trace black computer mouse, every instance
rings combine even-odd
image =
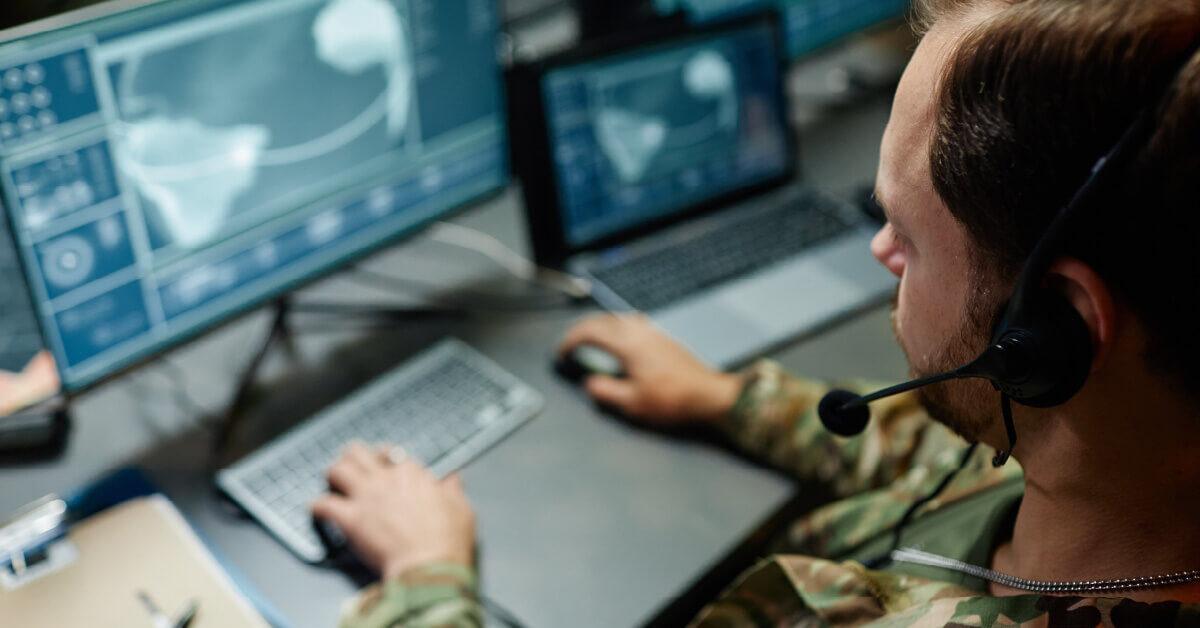
[[[560,356],[554,363],[555,371],[568,380],[577,383],[592,375],[603,375],[613,377],[624,378],[626,374],[624,366],[621,360],[611,353],[594,345],[584,344],[578,346],[565,356]]]
[[[326,556],[321,565],[340,571],[359,587],[364,587],[378,580],[380,574],[368,565],[356,554],[344,533],[336,524],[313,516],[312,520],[313,528],[320,540],[326,551]]]
[[[348,540],[340,527],[329,521],[313,515],[312,520],[313,529],[326,551],[327,560],[336,561],[344,557],[350,549]]]

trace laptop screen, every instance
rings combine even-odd
[[[600,59],[556,68],[543,75],[544,106],[564,238],[570,247],[579,248],[647,223],[657,221],[742,189],[785,176],[792,166],[781,73],[779,35],[773,22],[755,21],[733,29],[695,35]]]

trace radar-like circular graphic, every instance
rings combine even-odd
[[[95,250],[84,238],[73,235],[67,235],[50,242],[42,251],[42,269],[45,279],[56,287],[64,289],[74,287],[83,283],[91,276],[95,267],[96,257]]]

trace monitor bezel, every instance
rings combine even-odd
[[[506,124],[501,127],[501,150],[506,166],[499,184],[403,229],[390,236],[338,259],[336,263],[263,292],[260,296],[206,323],[197,325],[162,345],[134,353],[108,372],[76,386],[69,386],[63,377],[63,370],[55,356],[55,366],[60,382],[60,396],[69,401],[123,376],[163,359],[168,354],[186,347],[221,329],[234,324],[289,295],[345,270],[387,249],[414,238],[434,224],[463,214],[503,195],[511,187],[514,180],[511,155],[512,136]],[[111,0],[0,31],[0,47],[19,44],[24,39],[155,5],[168,3],[172,0]],[[46,324],[37,308],[37,296],[32,285],[25,255],[17,254],[24,286],[35,309],[35,317],[45,350],[49,351]],[[508,119],[507,87],[504,80],[501,59],[497,55],[496,70],[500,120]],[[4,199],[0,196],[0,206],[11,232],[9,236],[14,247],[18,246],[15,233],[16,225]],[[501,16],[497,8],[496,33],[498,42],[502,33]]]
[[[906,8],[896,13],[862,24],[855,28],[839,31],[833,37],[826,37],[814,45],[810,45],[794,50],[790,34],[785,29],[784,38],[787,55],[793,63],[809,56],[818,54],[835,48],[858,33],[883,28],[886,24],[903,25],[904,15],[912,10],[912,0],[906,0]],[[664,16],[681,15],[690,24],[705,24],[724,21],[744,14],[762,10],[766,7],[779,11],[786,24],[786,14],[792,8],[787,0],[763,0],[763,4],[722,9],[702,18],[682,2],[677,3],[671,10],[659,6],[659,1],[652,1],[654,14]]]
[[[541,265],[562,268],[570,257],[583,253],[605,250],[619,244],[715,211],[800,179],[799,137],[789,119],[790,109],[786,88],[789,61],[783,36],[782,20],[777,10],[770,9],[741,15],[728,21],[691,26],[678,20],[669,20],[624,34],[596,41],[540,61],[517,67],[510,71],[509,86],[510,138],[520,138],[520,142],[512,141],[514,175],[521,181],[525,201],[527,225],[536,260]],[[584,245],[572,245],[564,229],[552,145],[543,89],[545,75],[552,71],[604,60],[656,47],[685,44],[764,25],[772,29],[779,80],[776,98],[779,104],[779,123],[786,132],[786,166],[780,174],[749,186],[736,188],[698,203],[683,206],[667,215],[643,222],[602,237]]]

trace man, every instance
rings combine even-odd
[[[707,422],[724,431],[740,447],[806,480],[826,482],[842,499],[797,521],[776,555],[750,570],[695,620],[698,626],[881,625],[1013,625],[1132,626],[1200,625],[1200,451],[1200,376],[1190,310],[1179,303],[1197,285],[1193,243],[1199,220],[1193,189],[1200,162],[1200,1],[1185,0],[928,0],[918,13],[928,26],[898,89],[883,143],[877,195],[889,219],[871,246],[877,259],[900,278],[894,314],[897,337],[917,377],[966,363],[983,349],[1020,269],[1049,222],[1144,108],[1157,104],[1151,132],[1059,257],[1050,267],[1045,284],[1065,296],[1087,325],[1094,353],[1087,382],[1067,403],[1048,409],[1015,406],[1016,462],[993,469],[990,457],[1009,443],[998,416],[998,393],[982,381],[951,381],[871,405],[872,423],[862,436],[839,440],[822,430],[813,407],[826,387],[789,376],[767,361],[738,376],[711,372],[637,316],[586,320],[568,333],[563,350],[588,342],[608,349],[625,361],[628,379],[591,378],[586,387],[595,398],[653,424]],[[440,486],[409,464],[390,468],[373,452],[356,448],[330,476],[348,495],[324,499],[315,510],[342,523],[368,559],[383,568],[386,583],[356,606],[346,625],[469,625],[477,621],[469,562],[469,517],[456,480]],[[1097,582],[1166,575],[1173,577],[1099,596],[1069,584],[1060,594],[1030,593],[1036,582]],[[937,566],[887,559],[896,544],[948,559]],[[938,497],[905,514],[955,469],[960,469]]]

